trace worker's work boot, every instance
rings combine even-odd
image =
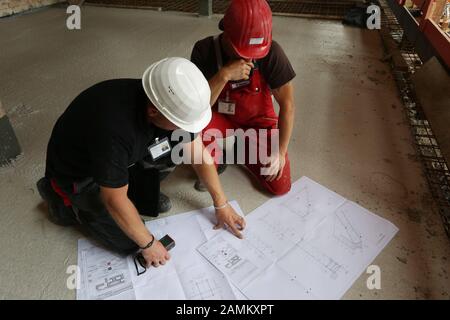
[[[67,226],[74,225],[78,223],[75,217],[75,215],[71,207],[65,206],[63,200],[56,194],[52,188],[49,180],[45,177],[40,179],[37,183],[37,188],[40,195],[43,200],[47,202],[49,217],[48,215],[49,220],[55,224],[62,226]]]
[[[172,208],[172,204],[170,198],[164,194],[160,192],[159,200],[158,205],[158,213],[163,213],[167,212]]]
[[[197,179],[194,185],[194,188],[198,191],[203,192],[207,191],[207,189],[205,185],[198,179]],[[227,164],[219,164],[217,168],[217,171],[219,175],[223,173],[226,169],[227,168]]]

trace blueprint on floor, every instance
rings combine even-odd
[[[200,300],[213,299],[246,299],[243,295],[213,266],[196,251],[197,247],[215,235],[218,231],[213,230],[215,220],[213,207],[212,207],[150,221],[145,223],[158,240],[168,233],[175,240],[176,246],[170,251],[171,257],[170,261],[164,266],[157,268],[149,267],[144,274],[138,276],[133,256],[124,257],[99,247],[87,239],[80,239],[78,245],[78,264],[80,268],[80,286],[77,292],[77,299],[156,299],[196,299]],[[236,202],[230,202],[239,214],[243,214]]]
[[[171,259],[164,267],[147,269],[145,273],[138,276],[133,257],[122,257],[99,247],[85,239],[79,239],[78,254],[80,287],[77,291],[77,299],[339,299],[390,241],[398,230],[393,224],[307,178],[303,177],[293,184],[290,192],[284,196],[273,198],[246,216],[247,226],[244,232],[245,239],[239,240],[227,231],[212,230],[215,220],[213,207],[150,221],[145,224],[158,239],[168,233],[176,242],[175,248],[171,250]],[[237,212],[242,213],[237,203],[231,202]]]
[[[292,189],[288,194],[270,200],[246,216],[247,224],[243,240],[239,240],[223,230],[198,248],[199,252],[219,270],[249,299],[340,299],[367,267],[391,240],[398,230],[396,226],[306,177],[303,177],[292,185]]]

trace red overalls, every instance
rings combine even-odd
[[[269,142],[260,144],[258,139],[250,141],[246,138],[245,149],[246,158],[245,165],[256,177],[263,186],[272,194],[279,195],[286,193],[290,190],[291,186],[290,163],[286,154],[286,162],[281,179],[269,182],[264,179],[268,176],[261,175],[261,169],[264,165],[260,161],[259,156],[256,164],[251,164],[248,158],[251,151],[256,148],[258,156],[261,148],[265,149],[260,151],[270,155],[270,138],[273,134],[272,129],[277,129],[278,117],[274,110],[270,88],[261,74],[259,69],[255,66],[250,81],[237,83],[228,82],[219,97],[213,108],[212,120],[203,131],[203,139],[205,146],[215,142],[215,137],[214,132],[208,132],[208,129],[218,129],[222,134],[221,138],[226,138],[226,129],[255,129],[259,137],[259,129],[268,129]],[[218,112],[218,105],[219,101],[232,101],[235,105],[234,114],[226,114]],[[218,36],[214,38],[216,55],[219,69],[222,67],[222,58]],[[211,153],[216,162],[220,156],[218,153],[218,148],[214,147]]]

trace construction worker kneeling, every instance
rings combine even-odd
[[[246,135],[244,151],[236,143],[235,154],[244,154],[244,164],[266,190],[275,195],[279,195],[289,192],[291,185],[290,165],[287,151],[294,123],[294,108],[293,89],[291,81],[296,75],[280,45],[272,39],[272,13],[266,0],[232,0],[219,26],[223,33],[216,36],[211,36],[197,42],[192,50],[191,61],[196,64],[208,80],[211,90],[211,104],[213,108],[212,120],[204,130],[203,139],[205,145],[216,144],[221,138],[230,136],[237,129],[244,130]],[[221,148],[212,147],[211,154],[215,159],[219,173],[223,172],[230,157],[221,155]],[[279,116],[274,112],[273,96],[280,106]],[[199,180],[196,184],[197,190],[207,190]],[[260,135],[268,132],[268,139],[260,139]],[[252,138],[249,130],[254,130],[258,136]],[[256,161],[252,161],[251,155],[258,154]],[[264,155],[270,155],[269,161],[264,161]],[[224,158],[225,165],[221,164]],[[236,159],[231,160],[236,164]]]
[[[211,119],[212,112],[210,106],[211,92],[207,81],[201,72],[193,63],[183,58],[167,58],[152,64],[144,73],[142,79],[118,79],[101,82],[85,90],[72,101],[55,125],[48,145],[45,177],[38,181],[37,185],[42,198],[48,202],[49,217],[54,223],[65,226],[79,225],[107,248],[122,254],[128,254],[141,249],[147,264],[155,266],[163,265],[170,257],[167,251],[145,226],[139,214],[155,216],[170,209],[170,199],[160,192],[160,182],[176,167],[172,157],[172,149],[181,148],[185,155],[190,153],[192,165],[199,179],[204,181],[216,208],[217,228],[225,226],[238,237],[242,237],[240,232],[245,226],[245,222],[228,203],[220,182],[214,163],[209,153],[204,151],[204,147],[199,133],[207,126]],[[179,136],[189,137],[178,141],[171,138],[174,132]],[[201,156],[201,161],[192,161],[196,154]]]

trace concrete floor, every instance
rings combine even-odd
[[[344,26],[339,22],[274,17],[274,37],[284,48],[298,74],[294,82],[296,89],[296,123],[290,147],[293,181],[305,175],[391,221],[400,228],[399,233],[374,262],[382,271],[382,289],[370,291],[366,287],[367,274],[362,274],[344,298],[383,299],[450,299],[450,247],[415,154],[409,131],[388,65],[380,61],[383,53],[378,33]],[[53,124],[72,99],[85,88],[101,80],[120,77],[138,77],[151,62],[166,56],[189,56],[195,40],[218,32],[217,23],[220,17],[200,18],[185,14],[92,7],[84,7],[82,11],[82,31],[68,31],[65,27],[66,14],[64,8],[51,8],[30,14],[0,20],[0,95],[25,153],[12,167],[0,169],[0,298],[75,299],[75,292],[66,288],[66,267],[77,263],[77,239],[82,236],[77,230],[55,226],[46,219],[35,185],[36,180],[43,174],[46,147]],[[164,191],[172,198],[174,205],[169,215],[211,205],[208,195],[193,190],[194,176],[188,168],[180,167],[163,185]],[[237,199],[246,214],[269,199],[239,167],[232,167],[221,177],[229,199]]]

